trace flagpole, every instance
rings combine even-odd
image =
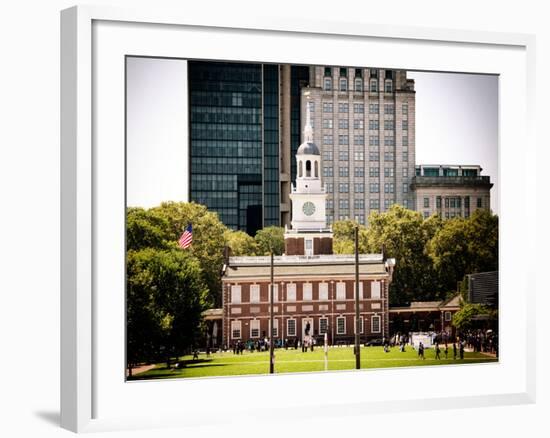
[[[355,347],[356,369],[360,369],[360,337],[359,296],[359,260],[358,237],[358,233],[359,229],[357,225],[355,225],[355,287]]]

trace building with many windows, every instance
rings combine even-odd
[[[437,213],[444,219],[459,217],[469,217],[476,209],[490,209],[490,190],[493,185],[490,181],[490,177],[481,175],[482,167],[475,165],[418,165],[411,186],[415,199],[414,209],[422,213],[425,218]]]
[[[305,140],[296,152],[297,181],[292,190],[292,227],[287,229],[285,235],[286,255],[274,257],[273,266],[273,302],[270,301],[271,273],[270,257],[230,257],[222,277],[223,297],[223,344],[231,345],[238,341],[258,340],[270,336],[270,309],[273,304],[274,320],[272,331],[274,340],[284,340],[288,343],[321,341],[326,333],[331,344],[352,342],[355,334],[355,256],[332,254],[332,233],[327,224],[324,210],[327,194],[323,188],[320,170],[320,152],[313,140],[309,114],[306,119]],[[362,340],[389,336],[388,301],[389,288],[395,263],[393,259],[385,260],[382,254],[369,254],[359,256],[359,330]]]
[[[359,68],[315,66],[310,68],[309,87],[302,89],[302,114],[306,111],[306,104],[310,105],[315,133],[314,141],[320,146],[322,157],[322,172],[327,190],[326,211],[328,224],[337,220],[354,219],[363,225],[371,211],[384,211],[395,203],[414,209],[414,195],[409,191],[415,168],[415,100],[414,81],[407,78],[406,71],[369,68]]]

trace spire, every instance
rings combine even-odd
[[[306,121],[304,129],[304,143],[313,143],[313,131],[311,123],[311,117],[310,108],[309,93],[305,96],[307,96],[306,107]]]

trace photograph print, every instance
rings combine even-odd
[[[498,75],[397,70],[374,66],[299,65],[126,56],[126,375],[128,380],[256,375],[430,366],[483,364],[499,366],[498,274],[499,223],[498,136]]]

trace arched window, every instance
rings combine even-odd
[[[331,91],[332,89],[332,79],[329,77],[325,77],[324,80],[324,89],[327,91]]]
[[[363,90],[363,82],[361,78],[356,78],[355,81],[355,91],[358,92],[362,92]]]
[[[308,160],[306,162],[306,171],[305,176],[307,177],[311,177],[311,162],[312,161]]]
[[[299,172],[298,176],[301,177],[303,176],[303,174],[302,161],[301,160],[298,162],[299,166]]]
[[[315,171],[315,176],[317,179],[319,175],[318,172],[318,163],[319,162],[315,161],[315,166],[314,173]]]
[[[393,92],[393,81],[390,79],[386,79],[385,82],[385,91],[386,93],[390,93]]]

